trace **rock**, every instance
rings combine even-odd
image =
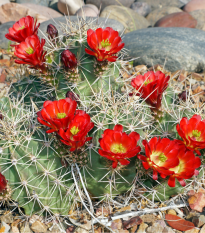
[[[138,58],[134,61],[134,65],[139,65],[146,64],[152,66],[155,64],[160,64],[164,65],[166,70],[173,72],[174,71],[183,69],[189,71],[196,72],[200,72],[204,70],[205,66],[205,55],[201,48],[205,48],[205,32],[201,30],[188,28],[148,28],[131,32],[124,35],[123,40],[125,44],[125,49],[128,49],[128,55],[134,58]]]
[[[205,26],[204,28],[205,22],[205,9],[200,9],[202,10],[198,10],[190,12],[190,15],[197,20],[197,23],[196,28],[199,29],[205,30]]]
[[[90,232],[82,228],[76,228],[78,229],[74,232],[77,233],[88,233]]]
[[[105,216],[106,217],[112,213],[113,209],[111,206],[103,206],[102,208],[102,206],[96,209],[96,216]]]
[[[97,17],[99,13],[99,11],[97,7],[95,5],[91,4],[87,4],[83,6],[81,7],[83,8],[81,8],[74,14],[79,16],[81,17],[85,17],[83,16],[90,17]]]
[[[156,216],[152,214],[145,214],[147,215],[143,215],[139,217],[141,218],[143,222],[148,223],[154,223],[156,220]]]
[[[8,213],[8,214],[3,215],[0,217],[0,221],[5,223],[8,224],[12,223],[14,219],[12,213]]]
[[[168,211],[167,209],[167,214],[177,215],[175,210],[171,209],[169,209]]]
[[[28,2],[32,4],[38,4],[36,5],[46,6],[46,8],[49,4],[49,0],[45,0],[41,1],[37,0],[15,0],[16,3],[21,4],[28,3]]]
[[[141,223],[137,232],[135,233],[146,233],[146,230],[148,226],[146,223]]]
[[[49,5],[48,6],[54,10],[59,12],[58,7],[58,0],[50,0]]]
[[[84,4],[84,1],[82,0],[58,0],[58,8],[61,13],[68,15],[74,15],[78,9],[79,10]]]
[[[14,44],[16,42],[11,42],[10,40],[6,39],[5,34],[8,33],[8,29],[13,26],[13,25],[15,22],[16,21],[11,21],[6,23],[5,23],[1,25],[0,26],[0,48],[5,49],[9,49],[10,45],[10,44]]]
[[[31,233],[32,233],[32,230],[30,228],[28,223],[24,224],[22,227],[21,225],[20,232]]]
[[[73,233],[75,231],[76,227],[73,225],[71,225],[67,227],[66,232],[67,233]]]
[[[193,229],[185,231],[183,232],[186,233],[199,233],[199,229],[193,228]]]
[[[99,10],[101,7],[101,10],[104,10],[105,7],[112,5],[119,5],[123,6],[122,5],[126,7],[130,7],[131,5],[134,1],[135,0],[117,0],[119,1],[113,0],[86,0],[86,4],[93,4],[97,6]]]
[[[203,215],[199,215],[201,216],[197,216],[193,217],[192,221],[196,227],[200,227],[204,225],[205,223],[205,216]]]
[[[159,233],[163,233],[162,232],[164,228],[164,227],[157,223],[154,223],[154,224],[146,229],[146,232],[149,233],[157,233],[155,232]]]
[[[183,12],[177,12],[165,16],[157,21],[154,26],[157,27],[182,27],[195,28],[197,24],[197,20],[192,17],[189,13]]]
[[[174,7],[181,8],[184,4],[179,0],[170,0],[172,1],[168,0],[136,0],[136,2],[144,2],[148,3],[151,7],[152,10],[164,7]]]
[[[159,220],[155,222],[157,223],[163,227],[163,228],[167,226],[164,220]]]
[[[142,221],[140,217],[139,216],[135,216],[137,217],[134,217],[126,221],[123,221],[122,225],[123,223],[123,229],[128,229],[136,225],[138,225],[142,223]]]
[[[205,1],[203,0],[192,0],[186,4],[183,8],[184,11],[189,12],[197,10],[205,9]]]
[[[203,211],[203,207],[205,207],[205,189],[204,191],[201,187],[197,192],[198,193],[194,193],[191,191],[187,194],[189,195],[188,202],[191,209],[196,211],[201,212]]]
[[[104,17],[105,18],[114,19],[118,21],[123,24],[124,27],[126,28],[125,33],[135,30],[141,29],[143,28],[147,28],[150,24],[144,17],[138,14],[131,9],[120,6],[116,6],[112,5],[114,6],[109,6],[104,9],[101,14],[100,17]]]
[[[40,232],[46,232],[47,230],[47,226],[43,223],[38,220],[34,222],[31,226],[31,231],[32,229],[35,233]]]
[[[55,18],[55,23],[53,20],[49,20],[45,22],[41,23],[40,28],[40,29],[44,34],[46,33],[48,24],[52,24],[57,28],[58,28],[59,35],[62,35],[63,33],[59,27],[59,22],[66,24],[67,24],[67,19],[63,16],[64,17]],[[120,35],[124,30],[124,29],[123,25],[119,22],[115,20],[111,19],[108,19],[107,22],[105,18],[99,18],[99,20],[97,21],[95,21],[95,23],[99,22],[99,25],[104,25],[105,20],[106,21],[105,26],[106,27],[112,27],[113,29],[118,31]],[[73,22],[77,22],[77,16],[70,16],[69,19]],[[91,18],[87,17],[86,20],[88,22],[93,21],[93,18]],[[43,38],[43,36],[39,31],[38,35],[42,38]]]
[[[153,27],[154,25],[158,20],[167,15],[178,12],[182,12],[182,10],[176,7],[161,7],[163,8],[156,9],[153,11],[146,17],[149,22],[150,22]]]
[[[184,4],[184,5],[191,1],[192,0],[180,0],[180,2]]]
[[[175,233],[172,229],[172,228],[167,226],[163,229],[162,233]]]
[[[27,7],[28,8],[37,12],[41,15],[44,16],[49,19],[60,17],[62,16],[62,14],[48,7],[44,6],[40,6],[35,4],[27,3],[23,3],[22,5]]]
[[[130,8],[140,15],[144,16],[145,18],[151,11],[151,7],[145,2],[134,2],[131,6]]]
[[[205,226],[204,224],[200,231],[200,233],[205,233]]]
[[[60,14],[51,9],[50,8],[41,6],[42,7],[39,7],[44,9],[44,13],[43,15],[38,13],[38,12],[30,8],[25,5],[23,5],[15,3],[8,3],[1,6],[0,7],[0,24],[5,23],[11,21],[17,21],[21,18],[26,16],[29,15],[37,19],[38,22],[40,23],[49,19],[53,17],[58,15],[59,16]],[[49,15],[45,12],[50,12],[49,17],[47,17]],[[45,16],[46,14],[47,16]]]
[[[10,2],[9,0],[1,0],[0,2],[0,6],[1,6],[7,3],[11,3]]]
[[[121,219],[117,219],[113,221],[112,221],[111,225],[111,229],[114,230],[118,230],[122,228],[122,220]]]
[[[2,221],[0,228],[0,232],[3,233],[9,233],[10,231],[10,226],[4,222]]]

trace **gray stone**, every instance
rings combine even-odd
[[[8,214],[3,215],[0,217],[0,221],[6,223],[7,224],[11,224],[12,223],[14,219],[12,213],[8,213]]]
[[[82,0],[58,0],[58,8],[61,13],[68,15],[73,15],[84,5],[84,1]]]
[[[0,6],[6,4],[6,3],[10,3],[10,1],[8,0],[1,0],[0,2]]]
[[[93,4],[97,6],[99,10],[101,6],[101,10],[102,10],[106,7],[112,5],[122,5],[126,7],[130,7],[131,5],[134,1],[135,0],[117,0],[119,1],[113,0],[86,0],[86,4]]]
[[[164,228],[164,227],[157,223],[154,223],[154,224],[146,229],[146,232],[148,233],[152,233],[157,232],[158,233],[162,233],[162,232]]]
[[[167,15],[178,12],[182,12],[182,10],[176,7],[161,7],[163,8],[156,9],[149,14],[146,18],[150,23],[153,27],[154,25],[158,20]]]
[[[97,17],[99,13],[99,11],[97,7],[95,5],[91,4],[87,4],[83,6],[81,7],[83,8],[81,8],[74,14],[79,16],[81,17],[85,17],[83,16],[90,17]]]
[[[198,29],[205,30],[205,9],[200,9],[202,10],[196,10],[188,13],[197,20],[197,24],[196,28]]]
[[[58,10],[58,0],[52,0],[50,1],[48,6],[54,10],[59,11],[57,12],[61,12]]]
[[[179,1],[185,5],[192,0],[181,0]]]
[[[48,6],[49,2],[49,0],[16,0],[15,2],[20,4],[25,3],[30,3],[44,6]]]
[[[12,44],[16,42],[12,42],[7,39],[6,40],[5,34],[8,33],[8,29],[13,26],[13,25],[15,22],[16,21],[11,21],[6,23],[5,23],[1,25],[0,26],[0,48],[5,49],[7,49],[11,46],[9,46],[11,42]]]
[[[134,63],[137,65],[145,64],[151,66],[158,64],[165,65],[165,69],[170,71],[174,71],[182,69],[198,73],[205,69],[205,54],[202,48],[205,48],[205,32],[201,30],[189,28],[149,28],[147,29],[143,29],[131,32],[124,35],[123,40],[125,44],[125,48],[129,50],[128,54],[132,57],[137,58]]]
[[[145,2],[134,2],[131,6],[130,8],[140,15],[144,16],[145,18],[151,11],[151,7]]]
[[[138,14],[134,11],[132,9],[121,6],[112,5],[105,8],[102,12],[100,16],[105,18],[114,19],[118,21],[123,24],[124,27],[126,28],[125,33],[135,30],[142,29],[142,28],[146,28],[151,25],[150,24],[144,17]]]
[[[138,0],[135,2],[145,2],[149,4],[151,6],[152,10],[167,6],[168,7],[176,7],[181,8],[184,4],[179,0]]]
[[[105,27],[112,27],[113,29],[118,31],[120,35],[124,30],[124,26],[119,22],[115,20],[111,19],[106,20],[105,18],[100,18],[95,21],[98,26],[98,22],[100,27],[104,26]],[[55,23],[53,20],[49,20],[42,23],[41,22],[40,29],[44,34],[45,34],[47,30],[47,26],[50,24],[53,24],[58,29],[59,33],[59,35],[62,35],[63,32],[60,30],[59,26],[59,22],[66,24],[67,22],[66,18],[63,16],[64,17],[55,18]],[[77,16],[70,16],[69,19],[74,22],[77,22]],[[94,21],[93,18],[86,17],[86,21]],[[43,36],[40,31],[39,31],[38,35],[42,38],[43,38]],[[104,24],[105,20],[107,22]]]

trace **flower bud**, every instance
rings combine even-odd
[[[178,94],[178,96],[181,100],[185,102],[187,99],[188,91],[182,91],[182,92]]]
[[[3,120],[3,116],[0,112],[0,120]]]
[[[80,102],[80,96],[77,94],[71,91],[69,91],[66,93],[66,97],[76,101],[79,105]]]
[[[47,26],[47,31],[48,37],[50,40],[56,38],[58,35],[58,31],[54,25],[50,24]]]
[[[67,50],[64,50],[61,54],[61,61],[63,62],[65,69],[72,69],[76,67],[77,65],[77,60],[75,54],[74,55],[71,51]]]
[[[1,193],[6,189],[7,183],[5,176],[0,173],[0,193]]]

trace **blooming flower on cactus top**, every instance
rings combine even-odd
[[[68,126],[71,120],[74,116],[74,114],[76,110],[77,105],[76,101],[73,100],[69,98],[65,98],[58,101],[45,101],[43,105],[43,109],[36,114],[38,115],[37,119],[40,123],[50,128],[52,128],[45,132],[47,133],[51,133],[57,131],[59,131],[60,128],[64,129],[68,128]]]
[[[131,84],[139,93],[135,94],[139,96],[140,96],[144,99],[146,99],[147,104],[151,105],[153,107],[158,109],[161,107],[162,95],[163,93],[166,89],[168,85],[168,82],[170,78],[170,76],[166,76],[165,78],[165,74],[160,71],[155,72],[151,71],[149,71],[143,75],[137,75],[133,80],[132,78]]]
[[[201,116],[196,114],[192,116],[190,120],[189,120],[185,117],[183,117],[179,124],[176,127],[177,130],[179,135],[183,140],[183,142],[179,140],[178,141],[179,143],[183,143],[189,150],[196,151],[197,154],[200,155],[202,154],[198,151],[201,149],[204,149],[205,147],[205,120],[201,120]]]
[[[175,178],[179,181],[182,186],[185,186],[186,184],[184,180],[184,179],[188,179],[192,177],[193,175],[197,175],[200,173],[195,169],[198,168],[199,168],[201,164],[201,161],[199,157],[195,157],[194,153],[186,148],[185,146],[182,146],[178,153],[179,165],[176,166],[176,167],[168,169],[173,172],[175,173],[173,174],[169,177],[168,184],[171,187],[175,187]]]
[[[76,54],[74,54],[69,50],[64,50],[61,54],[61,61],[63,62],[65,70],[66,69],[72,69],[76,67],[77,65],[77,59],[75,55]]]
[[[62,137],[61,141],[65,144],[71,147],[69,151],[73,151],[83,146],[85,143],[86,142],[92,139],[92,137],[86,137],[89,131],[94,127],[94,123],[90,121],[90,116],[83,111],[82,110],[78,110],[77,109],[76,114],[72,120],[71,121],[67,129],[65,130],[62,129],[62,127],[59,131],[59,135]]]
[[[119,125],[115,125],[114,130],[108,129],[105,130],[102,136],[99,140],[100,145],[102,149],[97,150],[101,156],[105,157],[110,160],[113,161],[112,166],[113,168],[117,168],[118,162],[122,165],[127,165],[130,163],[127,159],[135,156],[141,151],[141,147],[137,146],[138,139],[139,141],[140,135],[135,132],[131,132],[128,136],[125,132],[121,132],[123,131],[123,126]]]
[[[150,168],[153,169],[153,179],[156,180],[158,179],[158,173],[160,173],[161,177],[165,178],[168,175],[170,175],[174,173],[168,169],[173,168],[179,165],[179,160],[177,156],[178,156],[179,147],[178,143],[174,140],[174,141],[169,140],[171,139],[165,138],[161,139],[161,138],[154,137],[148,142],[144,139],[142,142],[145,148],[145,156],[141,155],[138,155],[138,158],[142,160],[142,162],[143,166],[146,170]]]
[[[15,23],[14,23],[13,27],[9,28],[9,33],[6,34],[5,37],[10,40],[13,41],[20,43],[24,41],[28,37],[34,35],[38,33],[37,31],[40,25],[40,22],[36,27],[36,20],[34,23],[34,18],[30,16],[27,16],[20,19],[20,20]]]
[[[21,64],[26,64],[31,65],[31,67],[36,69],[40,69],[43,71],[45,70],[45,66],[44,62],[46,61],[45,59],[46,51],[43,50],[43,47],[45,43],[45,39],[41,39],[41,43],[38,36],[37,35],[33,35],[28,37],[27,37],[24,42],[22,42],[18,45],[15,46],[15,50],[14,54],[19,58],[22,60],[15,60],[16,63]]]
[[[4,177],[5,176],[0,173],[0,193],[1,193],[6,189],[7,183],[6,178]]]
[[[123,44],[121,38],[118,33],[118,32],[109,27],[104,28],[106,29],[99,28],[94,31],[90,28],[87,32],[87,40],[88,44],[92,50],[88,50],[86,47],[85,52],[96,57],[98,61],[103,61],[107,60],[111,62],[115,62],[117,58],[116,53],[118,53],[124,46],[124,42]]]

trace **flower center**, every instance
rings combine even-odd
[[[26,49],[26,53],[29,54],[33,54],[34,50],[30,47]]]
[[[197,130],[193,130],[192,133],[193,137],[195,138],[199,138],[201,134],[201,132]]]
[[[75,126],[71,128],[70,132],[74,135],[75,135],[80,131],[78,127]]]
[[[57,117],[58,119],[62,119],[66,117],[66,113],[57,113]]]
[[[167,158],[163,153],[158,156],[160,157],[158,157],[161,162],[165,162],[167,159]]]
[[[101,42],[101,46],[104,48],[111,45],[111,42],[110,44],[108,39],[104,40],[104,38]]]
[[[145,86],[151,82],[150,80],[146,80],[144,83]]]
[[[111,152],[116,153],[125,153],[126,151],[126,149],[121,145],[123,144],[114,144],[111,148]]]
[[[21,30],[25,28],[25,26],[23,26],[18,29],[19,30]]]

